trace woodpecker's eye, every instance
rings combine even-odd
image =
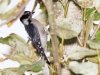
[[[27,18],[30,16],[31,16],[31,12],[29,11],[25,11],[23,15],[25,20]]]
[[[30,11],[26,11],[25,10],[24,15],[28,15],[32,13]]]
[[[23,22],[24,19],[28,19],[32,17],[32,12],[28,11],[25,11],[21,17],[20,20]]]

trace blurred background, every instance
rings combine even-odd
[[[9,27],[6,25],[1,26],[0,29],[0,37],[5,37],[12,33],[16,33],[17,34],[23,38],[24,38],[25,42],[26,41],[28,40],[28,36],[24,28],[24,27],[20,21],[19,18]],[[2,69],[12,67],[19,67],[19,63],[11,60],[4,60],[6,61],[0,62],[0,69]],[[4,58],[6,57],[2,54],[9,54],[10,50],[10,47],[8,45],[4,44],[1,44],[0,42],[0,58]],[[10,4],[9,4],[4,12],[5,12],[11,9],[18,4],[20,0],[11,0]],[[32,10],[34,4],[34,0],[30,0],[25,9],[25,10],[29,11],[33,11]],[[35,10],[35,12],[33,16],[33,17],[37,16],[41,11],[39,8],[39,6],[38,4]],[[1,20],[0,22],[1,24]]]

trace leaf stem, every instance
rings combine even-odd
[[[67,16],[68,8],[70,1],[67,1],[65,5],[64,4],[61,0],[59,0],[59,1],[63,7],[64,11],[64,18],[68,17]]]
[[[100,52],[97,48],[98,60],[98,75],[100,75]]]

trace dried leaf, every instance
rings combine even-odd
[[[0,57],[0,62],[5,61],[3,60],[5,59]]]

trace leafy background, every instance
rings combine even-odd
[[[50,71],[50,74],[53,75],[76,75],[80,74],[85,75],[96,75],[100,74],[99,69],[100,71],[100,32],[99,27],[100,29],[100,22],[98,21],[99,23],[95,23],[96,20],[100,20],[100,8],[100,0],[55,0],[36,0],[40,5],[42,12],[38,13],[39,14],[35,17],[44,27],[48,25],[49,23],[50,27],[50,31],[48,31],[48,33],[51,37],[51,41],[53,42],[48,41],[49,45],[48,51],[51,48],[51,59],[53,56],[54,60],[52,58],[51,61],[55,62],[51,65],[53,66],[48,66]],[[42,68],[45,64],[46,63],[41,61],[39,62],[33,62],[37,60],[38,56],[35,52],[35,49],[30,45],[32,44],[27,44],[26,41],[28,36],[27,35],[23,29],[20,29],[21,27],[24,28],[19,22],[20,22],[19,19],[15,19],[21,16],[21,14],[19,14],[24,12],[20,10],[22,9],[23,10],[25,5],[27,4],[28,0],[20,0],[20,2],[16,7],[12,8],[9,12],[2,14],[2,11],[4,10],[0,10],[1,15],[0,16],[0,17],[7,25],[0,27],[1,28],[2,38],[1,36],[0,41],[2,44],[6,44],[10,46],[11,47],[11,51],[9,53],[10,55],[4,53],[4,48],[2,51],[1,49],[1,54],[3,53],[7,58],[18,61],[17,65],[19,63],[20,63],[20,67],[11,69],[12,68],[7,68],[0,71],[3,75],[8,75],[6,74],[15,75],[22,75],[23,72],[28,71],[38,72],[42,70]],[[10,1],[11,0],[4,0],[6,1],[4,6],[3,9],[4,9],[9,5]],[[0,60],[3,62],[7,61],[6,59],[4,60],[3,61],[1,57]],[[52,48],[51,46],[50,48],[50,43],[52,43]],[[5,34],[10,36],[5,37]],[[2,1],[1,3],[1,8],[2,6]],[[54,13],[53,11],[52,7],[53,9],[54,7]],[[39,9],[36,13],[40,11]],[[24,37],[22,34],[24,34],[25,33]],[[34,6],[30,6],[28,7],[32,7]],[[3,23],[0,24],[3,25]],[[14,26],[15,28],[15,29],[13,28]],[[35,58],[35,59],[33,58],[34,56]],[[34,0],[29,0],[32,1]],[[34,4],[29,4],[32,5]],[[20,35],[15,35],[18,34]],[[6,23],[5,21],[6,19]],[[5,33],[4,31],[5,29]],[[59,41],[58,39],[59,37]]]
[[[5,38],[7,36],[9,36],[9,34],[14,33],[18,35],[24,39],[25,41],[23,42],[27,42],[28,38],[28,36],[25,30],[24,31],[24,27],[18,18],[12,25],[13,26],[8,27],[7,25],[4,25],[0,27],[0,37],[4,37]],[[14,67],[15,68],[20,66],[20,64],[16,61],[8,59],[9,60],[1,61],[0,64],[0,69],[9,68],[13,67],[12,68]],[[4,58],[6,57],[2,54],[9,54],[10,52],[10,47],[8,45],[4,44],[1,44],[0,42],[0,58]],[[4,11],[8,11],[18,4],[20,0],[11,0],[11,1],[10,5],[8,5],[6,10]],[[34,0],[30,0],[30,1],[27,5],[25,9],[25,10],[30,11],[31,11],[34,4]],[[38,15],[41,11],[39,8],[39,4],[36,8],[35,12],[37,12],[32,16],[34,17]],[[46,67],[44,68],[47,73],[48,73],[48,67]],[[5,74],[7,71],[7,73],[10,71],[5,70]],[[26,75],[28,75],[30,74],[26,72]],[[19,75],[17,74],[13,73],[15,74],[11,74],[14,75]],[[19,61],[23,59],[18,58],[16,59],[21,59]],[[0,25],[2,23],[0,20]],[[22,63],[25,62],[24,60]],[[41,72],[40,73],[41,75]]]

